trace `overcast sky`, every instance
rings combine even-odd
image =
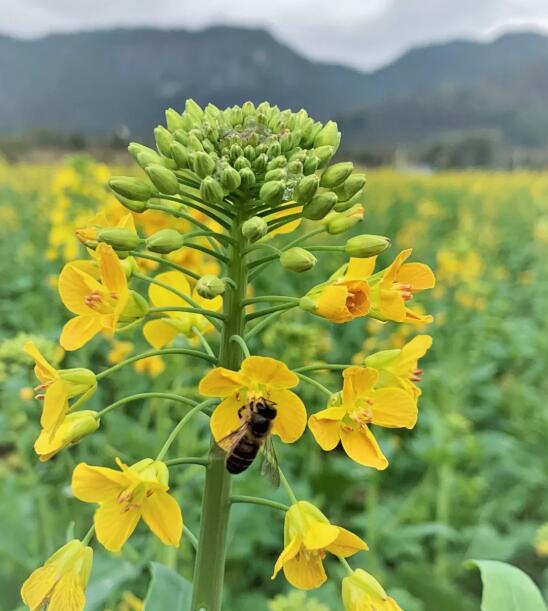
[[[488,38],[505,29],[548,29],[548,0],[276,0],[268,2],[259,0],[0,0],[0,32],[20,36],[35,36],[47,33],[119,26],[141,26],[201,28],[211,24],[225,23],[267,27],[276,36],[311,58],[347,64],[366,69],[375,68],[395,58],[409,47],[458,37]]]

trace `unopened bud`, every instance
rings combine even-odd
[[[195,101],[191,99],[187,99],[185,105],[185,114],[191,117],[197,121],[201,119],[204,113],[202,109]]]
[[[156,144],[158,149],[161,153],[167,157],[171,156],[171,151],[170,146],[173,138],[169,130],[162,126],[157,126],[154,130],[154,135]]]
[[[215,162],[213,158],[209,155],[203,151],[197,151],[193,161],[193,167],[194,171],[200,178],[204,178],[211,175],[215,168]]]
[[[281,146],[279,142],[273,142],[268,148],[268,155],[271,159],[277,157],[281,154]]]
[[[334,208],[335,212],[342,212],[347,210],[351,208],[356,204],[360,203],[363,197],[364,191],[360,190],[349,199],[344,201],[338,201]]]
[[[264,183],[260,190],[259,196],[261,200],[265,202],[269,206],[274,207],[282,203],[285,190],[285,186],[283,182],[279,180]]]
[[[202,180],[200,187],[200,193],[202,198],[205,202],[213,204],[222,202],[224,195],[223,189],[220,183],[209,175]]]
[[[293,247],[283,252],[280,256],[280,264],[286,269],[296,272],[304,272],[313,268],[317,261],[316,257],[311,253],[305,249],[300,247]]]
[[[254,147],[250,145],[247,145],[244,149],[243,155],[250,161],[254,160],[256,156],[256,152]]]
[[[242,155],[240,155],[234,162],[233,167],[237,170],[239,171],[245,168],[251,168],[251,163],[247,158]]]
[[[254,242],[259,239],[266,235],[268,228],[267,222],[261,217],[255,216],[245,221],[242,225],[242,234],[248,239],[252,242]]]
[[[290,161],[287,167],[287,171],[289,174],[296,175],[301,175],[303,171],[303,163],[299,160],[294,160]]]
[[[318,168],[322,168],[326,166],[329,162],[334,154],[334,149],[331,145],[326,145],[318,148],[314,149],[314,154],[318,160]]]
[[[130,154],[137,162],[143,168],[150,163],[160,163],[162,158],[156,151],[148,147],[136,142],[133,142],[128,145],[128,151]]]
[[[338,130],[338,127],[336,123],[332,121],[328,121],[321,129],[316,136],[314,140],[314,147],[320,147],[326,145],[332,146],[334,154],[336,152],[339,146],[341,138],[341,134]]]
[[[332,212],[324,221],[328,233],[335,235],[343,232],[355,226],[355,225],[363,220],[364,212],[363,205],[357,204],[343,213]]]
[[[315,155],[308,155],[303,162],[303,174],[307,176],[315,173],[317,169],[319,164],[319,158]]]
[[[154,190],[151,185],[139,179],[131,177],[114,177],[109,180],[109,186],[114,192],[114,193],[130,200],[135,200],[143,202],[151,198],[154,194]]]
[[[226,288],[225,282],[219,277],[212,275],[203,275],[197,282],[195,288],[196,292],[202,297],[206,299],[212,299],[224,293]]]
[[[264,172],[267,166],[268,162],[268,158],[266,154],[264,153],[260,153],[255,159],[252,163],[252,167],[254,171],[260,172]]]
[[[301,140],[301,146],[306,148],[310,148],[314,143],[315,138],[322,128],[322,123],[318,121],[316,122],[309,122],[305,128]]]
[[[120,316],[120,321],[127,323],[143,318],[147,315],[149,308],[147,300],[136,291],[130,290],[127,303]]]
[[[316,175],[311,175],[303,178],[297,185],[294,192],[294,198],[298,203],[303,205],[308,203],[315,195],[319,185],[319,179]]]
[[[173,141],[170,148],[172,158],[175,162],[179,168],[185,168],[189,167],[188,156],[188,152],[185,146],[179,142]]]
[[[231,167],[227,167],[221,172],[220,179],[220,183],[222,187],[225,191],[229,193],[237,190],[240,185],[242,181],[241,177],[237,170]]]
[[[320,182],[320,186],[328,188],[335,188],[342,184],[349,177],[353,170],[353,166],[352,162],[342,162],[329,167],[322,174]]]
[[[347,199],[351,198],[364,188],[366,182],[366,178],[365,174],[353,174],[348,177],[344,183],[343,188],[345,194]]]
[[[345,245],[345,251],[350,257],[365,258],[378,255],[387,249],[390,245],[390,241],[387,237],[376,235],[360,235],[350,238]]]
[[[267,165],[267,169],[268,171],[280,168],[284,168],[287,164],[287,160],[285,156],[281,155],[280,155],[270,161]]]
[[[125,228],[104,228],[97,231],[97,241],[109,244],[114,250],[121,251],[130,251],[136,248],[140,244],[141,239],[135,232]]]
[[[184,243],[184,237],[179,231],[172,229],[168,229],[166,228],[159,231],[146,238],[145,244],[147,249],[154,252],[162,254],[168,254],[181,248]]]
[[[304,218],[312,220],[319,220],[324,218],[333,208],[337,201],[337,197],[335,193],[331,192],[323,192],[315,195],[310,202],[305,205],[302,213]]]
[[[165,113],[167,126],[169,131],[173,133],[178,129],[183,129],[183,122],[181,114],[172,108],[168,108]]]
[[[284,180],[286,177],[286,172],[284,169],[280,168],[275,168],[277,169],[270,170],[266,173],[264,178],[265,182],[273,181],[277,181]]]
[[[254,186],[256,182],[256,177],[253,171],[249,168],[242,168],[239,172],[242,182],[242,186],[246,188],[250,188]]]
[[[85,247],[96,249],[98,242],[98,232],[97,227],[92,227],[79,228],[75,233],[77,238]]]
[[[147,166],[145,170],[151,181],[160,192],[169,195],[174,195],[179,193],[179,185],[176,174],[170,170],[159,164],[152,164]]]
[[[122,196],[115,192],[114,195],[119,202],[125,207],[129,210],[136,213],[140,213],[144,212],[147,208],[147,202],[143,201],[129,199]]]

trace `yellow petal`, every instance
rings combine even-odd
[[[216,442],[222,440],[240,427],[242,423],[238,416],[238,410],[242,405],[241,401],[237,400],[235,396],[231,396],[222,401],[214,410],[210,422],[210,426],[212,434]]]
[[[344,370],[343,375],[344,382],[343,385],[343,401],[345,405],[352,406],[358,399],[367,397],[371,394],[373,386],[377,382],[379,373],[374,369],[366,367],[350,367]]]
[[[112,247],[105,243],[100,243],[96,250],[98,255],[100,276],[104,287],[110,292],[120,296],[127,294],[127,280],[120,261],[116,253]]]
[[[85,603],[85,597],[83,588],[79,576],[71,571],[63,575],[55,587],[48,606],[48,611],[83,611]]]
[[[66,444],[59,439],[58,435],[52,433],[48,431],[42,430],[39,435],[34,444],[34,449],[41,462],[45,462],[51,458],[64,448]]]
[[[340,420],[346,413],[345,407],[333,407],[314,414],[309,418],[308,425],[316,441],[321,448],[326,451],[331,451],[337,446],[340,440]],[[333,418],[329,417],[333,414]]]
[[[328,546],[326,546],[328,551],[335,555],[345,557],[351,556],[359,551],[368,549],[367,544],[359,537],[353,533],[341,527],[338,527],[338,535],[334,542]]]
[[[415,368],[419,359],[423,357],[432,345],[432,337],[428,335],[418,335],[401,348],[401,354],[397,364],[398,368],[403,374],[407,375],[409,369]]]
[[[360,464],[382,470],[386,469],[388,462],[370,430],[366,427],[354,430],[341,429],[341,440],[343,447],[350,458]]]
[[[400,291],[391,287],[391,283],[388,288],[381,288],[379,296],[380,300],[379,306],[382,319],[398,322],[403,322],[406,318],[406,307]]]
[[[156,349],[159,349],[171,343],[179,333],[176,327],[165,320],[160,319],[158,320],[153,320],[146,322],[143,328],[143,334],[145,338],[152,347]]]
[[[103,505],[95,512],[94,521],[98,541],[108,550],[112,552],[119,551],[135,529],[138,523],[141,513],[140,509],[134,506],[122,505],[116,502],[108,502]]]
[[[242,364],[240,371],[242,379],[246,382],[246,386],[264,385],[270,388],[290,388],[296,386],[299,382],[298,376],[290,370],[285,363],[269,357],[256,356],[246,357]]]
[[[411,285],[414,291],[424,290],[433,288],[435,285],[435,277],[432,271],[428,265],[420,263],[407,263],[402,266],[398,272],[397,277],[398,282]]]
[[[404,320],[407,322],[417,324],[427,324],[433,321],[433,315],[423,315],[416,312],[406,307],[405,310],[405,316]]]
[[[77,316],[69,320],[63,328],[60,339],[61,346],[66,350],[71,351],[76,350],[83,346],[102,330],[102,326],[101,317],[94,315],[85,316]]]
[[[293,558],[297,555],[301,548],[302,542],[300,537],[294,537],[288,545],[284,549],[279,556],[275,564],[274,571],[272,577],[273,580],[282,568],[284,564]]]
[[[377,425],[390,428],[398,428],[402,427],[410,429],[414,427],[416,423],[418,414],[417,404],[414,398],[404,390],[395,388],[384,388],[375,392],[372,407],[372,422]]]
[[[318,550],[326,548],[334,542],[339,535],[339,530],[337,526],[316,521],[311,523],[304,536],[303,541],[304,546],[309,550]]]
[[[68,409],[68,397],[69,385],[65,382],[61,380],[57,380],[46,389],[43,408],[40,422],[42,427],[48,431],[52,431],[59,426],[66,414]]]
[[[85,315],[93,314],[94,310],[85,304],[85,300],[87,296],[94,292],[102,293],[104,290],[101,284],[88,274],[79,270],[75,265],[69,263],[65,265],[59,277],[58,288],[61,299],[66,307],[74,314]]]
[[[376,261],[376,257],[371,257],[367,258],[351,258],[349,262],[345,277],[349,279],[364,279],[369,277],[374,271]]]
[[[142,507],[142,518],[151,530],[164,544],[178,547],[183,529],[183,522],[181,510],[174,498],[164,491],[158,490],[144,500]]]
[[[24,603],[33,611],[40,609],[44,601],[50,593],[56,582],[56,570],[55,566],[50,564],[36,569],[27,579],[24,583],[21,589],[21,596]]]
[[[269,397],[276,405],[277,414],[273,422],[272,433],[279,435],[282,441],[286,443],[292,443],[301,437],[306,427],[307,419],[306,408],[300,398],[294,392],[284,389],[277,389],[270,392]]]
[[[308,590],[320,587],[327,579],[321,558],[318,553],[309,554],[307,558],[302,551],[292,559],[285,563],[283,568],[285,577],[290,584],[299,589]]]
[[[74,496],[81,501],[96,503],[116,500],[121,491],[128,487],[131,482],[126,474],[116,470],[104,467],[91,466],[84,463],[79,463],[73,471],[72,482],[72,491]]]
[[[347,306],[346,302],[348,295],[348,290],[346,286],[341,284],[329,285],[323,288],[316,301],[314,313],[335,323],[343,323],[348,322],[354,318]]]
[[[39,380],[42,382],[56,378],[57,374],[56,370],[43,356],[33,341],[27,341],[24,346],[24,350],[35,362],[35,372]]]
[[[187,301],[172,291],[152,283],[149,287],[149,297],[154,306],[159,307],[185,307],[189,305]],[[154,279],[158,281],[170,286],[176,291],[185,295],[190,295],[190,287],[186,278],[182,272],[174,271],[159,273]]]
[[[201,395],[209,397],[225,397],[236,392],[245,386],[243,379],[240,372],[233,371],[222,367],[218,367],[208,372],[204,378],[200,382],[198,391]]]
[[[400,252],[394,260],[384,272],[383,275],[383,284],[386,283],[387,284],[395,281],[398,276],[399,270],[406,260],[410,257],[412,253],[412,249],[407,249]]]

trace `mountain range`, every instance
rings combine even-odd
[[[163,120],[163,110],[171,106],[180,110],[188,96],[203,104],[211,101],[221,107],[249,100],[256,102],[266,99],[283,107],[306,108],[319,119],[336,118],[344,131],[348,151],[432,143],[454,133],[476,130],[491,130],[509,145],[548,147],[548,35],[531,32],[508,33],[491,42],[456,41],[412,49],[390,64],[369,74],[348,67],[311,61],[280,42],[265,30],[218,26],[198,31],[139,29],[120,29],[52,35],[27,41],[0,35],[0,133],[16,133],[39,128],[104,137],[125,127],[132,138],[149,138],[153,127]]]

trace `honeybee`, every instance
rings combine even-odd
[[[247,470],[256,457],[262,449],[263,459],[261,470],[263,474],[267,476],[276,488],[279,484],[279,475],[278,464],[271,436],[271,431],[277,412],[275,403],[263,397],[259,397],[242,406],[238,411],[238,415],[242,423],[237,429],[216,443],[225,453],[225,463],[228,473],[237,474]]]

